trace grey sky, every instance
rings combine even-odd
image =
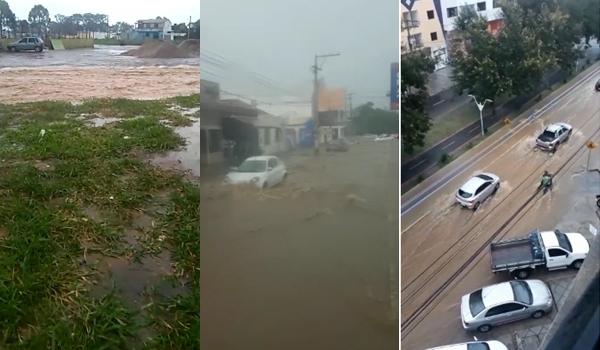
[[[139,19],[143,19],[154,18],[158,16],[166,17],[174,23],[188,22],[190,15],[195,22],[200,16],[200,0],[175,0],[170,2],[158,1],[136,0],[109,0],[93,1],[71,0],[7,0],[12,10],[19,19],[27,19],[29,12],[34,5],[40,4],[47,8],[52,19],[57,14],[70,15],[77,13],[100,13],[108,15],[110,24],[113,24],[119,21],[124,21],[132,24]]]
[[[201,48],[201,78],[221,82],[222,89],[268,102],[295,99],[308,100],[312,91],[310,67],[315,53],[341,52],[341,56],[327,59],[320,74],[328,86],[342,87],[355,94],[353,98],[353,105],[370,101],[381,107],[387,108],[389,104],[386,94],[389,90],[390,80],[390,63],[398,62],[399,40],[399,27],[398,20],[399,2],[395,0],[285,0],[262,0],[246,1],[202,0]],[[268,83],[261,82],[258,73],[271,79]]]

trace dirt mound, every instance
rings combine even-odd
[[[200,41],[196,39],[188,39],[181,42],[178,46],[179,48],[185,50],[191,54],[199,54],[200,50]]]
[[[186,42],[194,40],[186,40],[178,46],[168,41],[150,41],[146,42],[137,49],[133,49],[123,53],[122,55],[133,56],[140,58],[189,58],[197,56],[197,52],[199,52],[199,43],[195,44]]]

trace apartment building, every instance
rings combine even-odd
[[[439,1],[429,0],[401,0],[401,52],[405,53],[413,51],[422,50],[437,60],[436,69],[442,68],[446,66],[447,56],[446,42],[443,30],[443,25]]]
[[[470,8],[480,15],[484,17],[488,20],[488,30],[493,33],[497,32],[501,28],[502,20],[502,13],[499,5],[499,1],[495,0],[439,0],[442,14],[443,28],[445,32],[450,32],[455,29],[454,22],[457,16],[468,8]]]

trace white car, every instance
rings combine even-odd
[[[539,280],[514,280],[484,287],[462,297],[461,302],[461,320],[465,330],[476,330],[483,333],[488,332],[492,327],[528,318],[540,318],[553,309],[553,299],[549,287],[543,282]]]
[[[396,139],[394,137],[394,136],[389,135],[385,134],[384,135],[380,135],[375,138],[374,140],[377,141],[387,141]]]
[[[478,341],[456,344],[443,346],[427,349],[425,350],[509,350],[504,344],[500,342],[495,340],[490,341]]]
[[[225,177],[224,184],[229,185],[252,184],[260,188],[265,188],[273,186],[283,181],[287,175],[287,170],[283,162],[278,158],[274,156],[257,156],[248,158],[238,167],[232,169]]]
[[[471,209],[476,210],[482,202],[490,196],[496,193],[496,192],[500,186],[500,181],[499,177],[491,173],[479,173],[467,181],[464,185],[460,187],[456,194],[456,201],[464,207]]]

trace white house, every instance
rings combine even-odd
[[[492,33],[494,32],[501,21],[502,17],[502,12],[500,8],[499,1],[495,0],[438,0],[440,4],[442,18],[443,28],[445,32],[450,32],[455,29],[454,22],[459,13],[469,7],[487,19],[490,24]]]
[[[274,155],[289,150],[290,146],[284,134],[285,124],[285,119],[263,112],[258,115],[254,124],[258,131],[259,146],[264,155]]]

